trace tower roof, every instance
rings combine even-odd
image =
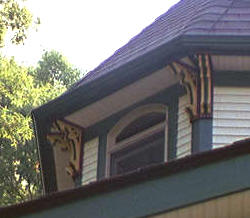
[[[76,86],[80,86],[86,83],[110,72],[140,57],[153,50],[178,38],[185,36],[250,36],[250,0],[181,0],[181,1],[168,10],[168,11],[159,17],[150,25],[143,30],[143,31],[133,38],[125,45],[119,49],[109,58],[102,63],[76,84]]]
[[[62,95],[50,102],[34,110],[33,112],[46,117],[57,116],[62,117],[79,109],[84,106],[113,92],[119,88],[119,87],[113,88],[114,84],[120,84],[120,88],[128,84],[128,80],[132,82],[170,63],[174,60],[186,55],[203,51],[208,52],[219,52],[223,51],[236,53],[250,52],[250,0],[181,0],[133,38],[125,45],[119,49],[111,56],[80,80],[69,90]],[[107,89],[111,89],[106,94],[102,91]],[[111,79],[117,80],[112,83]]]

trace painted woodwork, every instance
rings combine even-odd
[[[232,143],[232,142],[246,138],[250,136],[250,100],[249,102],[250,96],[250,87],[214,87],[214,108],[213,115],[214,113],[213,122],[213,148],[217,148]]]
[[[50,142],[52,146],[58,146],[60,147],[62,151],[69,152],[70,154],[70,159],[67,167],[66,168],[67,173],[74,179],[81,174],[81,165],[82,143],[82,136],[83,132],[82,128],[79,127],[66,121],[59,120],[55,120],[52,124],[50,128],[50,132],[47,134],[47,138],[49,142]]]
[[[61,191],[74,188],[75,186],[76,180],[73,180],[71,176],[69,176],[68,172],[65,170],[68,166],[68,164],[70,160],[70,153],[63,150],[62,150],[60,146],[51,146],[49,143],[49,145],[53,150],[54,159],[55,169],[55,175],[57,190],[55,191]]]
[[[170,67],[165,67],[160,70],[156,71],[150,75],[132,83],[132,84],[118,90],[110,95],[107,96],[82,108],[74,113],[64,118],[71,122],[84,127],[87,128],[102,120],[106,119],[116,113],[134,105],[172,86],[177,83],[179,80],[178,76],[174,75],[171,71]]]
[[[198,54],[196,55],[190,56],[190,60],[194,63],[191,65],[187,64],[181,61],[175,61],[170,65],[174,73],[181,76],[181,83],[185,88],[190,99],[190,105],[186,109],[190,116],[191,121],[204,118],[212,118],[212,73],[210,56],[207,54]]]
[[[164,90],[131,106],[130,106],[125,109],[113,114],[109,117],[85,129],[84,130],[84,141],[85,139],[84,147],[86,142],[90,141],[98,136],[99,136],[98,163],[98,170],[97,174],[98,180],[103,179],[106,173],[106,168],[107,156],[106,156],[108,144],[107,139],[107,135],[117,122],[123,118],[132,111],[137,109],[142,106],[160,104],[167,105],[169,109],[168,114],[169,119],[168,124],[169,127],[166,135],[168,135],[167,140],[168,149],[166,151],[168,160],[176,158],[176,140],[177,136],[178,104],[178,100],[179,96],[185,95],[185,90],[178,84]]]
[[[248,173],[250,169],[249,161],[250,155],[246,154],[232,158],[226,158],[218,162],[202,165],[197,164],[198,166],[190,170],[172,174],[165,176],[153,178],[149,176],[136,176],[137,179],[141,178],[140,182],[134,182],[131,184],[126,184],[134,180],[130,177],[127,181],[127,177],[121,178],[117,178],[113,188],[109,188],[112,184],[112,180],[107,180],[99,183],[98,186],[91,185],[81,190],[82,193],[77,198],[73,197],[71,201],[62,205],[58,204],[48,210],[41,211],[31,214],[26,217],[72,217],[72,215],[84,217],[101,217],[106,218],[129,217],[147,217],[154,214],[162,213],[173,210],[177,208],[183,208],[193,204],[200,203],[213,199],[228,195],[236,192],[246,190],[250,188],[250,174]],[[245,196],[246,200],[240,208],[248,211],[249,196]],[[234,207],[233,200],[228,206],[232,212],[237,212],[232,209],[240,210]],[[225,216],[228,217],[241,217],[239,216]],[[93,190],[88,193],[84,192],[89,190]],[[205,216],[194,216],[197,217],[207,217]],[[178,165],[181,170],[182,165]],[[237,207],[240,205],[236,202]]]
[[[98,155],[99,139],[98,137],[84,143],[83,154],[82,173],[82,182],[81,180],[82,185],[85,185],[91,182],[93,182],[97,180],[97,169]]]
[[[179,158],[184,157],[182,156],[190,155],[191,153],[192,133],[192,126],[189,119],[189,116],[185,109],[189,104],[189,99],[187,95],[185,95],[179,98],[178,111],[178,121],[177,140],[176,157]]]
[[[149,218],[177,218],[181,217],[183,218],[204,217],[208,218],[237,217],[250,217],[250,210],[249,206],[250,196],[250,190],[245,191],[221,197],[200,203],[195,204],[187,207],[174,210],[173,211],[152,216],[149,216]]]
[[[223,55],[212,55],[211,58],[213,65],[213,70],[217,72],[225,71],[230,72],[249,72],[250,66],[250,56],[248,55],[229,55],[225,54]]]
[[[164,155],[164,159],[167,160],[167,151],[168,129],[168,110],[166,106],[162,104],[147,104],[142,106],[138,107],[131,111],[119,120],[113,127],[109,132],[107,136],[107,141],[106,164],[106,176],[110,176],[111,171],[111,158],[112,154],[120,151],[132,145],[133,143],[141,141],[150,135],[156,134],[158,132],[164,130],[165,139],[164,146],[165,153]],[[122,131],[130,124],[137,119],[153,112],[158,113],[165,114],[166,119],[162,122],[141,131],[125,139],[120,142],[117,142],[117,138]]]

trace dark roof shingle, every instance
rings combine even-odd
[[[87,76],[78,82],[75,87],[80,86],[88,82],[104,75],[123,65],[127,64],[131,61],[136,59],[170,41],[184,35],[205,35],[209,36],[228,35],[244,35],[250,35],[250,1],[244,0],[181,0],[181,1],[168,10],[168,11],[159,17],[150,25],[143,30],[143,31],[133,38],[125,45],[119,49],[110,57],[93,70],[88,73]]]

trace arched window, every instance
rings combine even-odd
[[[149,105],[141,106],[124,116],[110,131],[107,138],[107,154],[106,175],[109,176],[126,173],[148,165],[163,162],[167,160],[167,107],[160,104],[151,104]]]

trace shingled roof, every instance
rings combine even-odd
[[[139,34],[133,38],[125,45],[118,50],[109,58],[92,71],[91,71],[81,80],[74,86],[77,87],[104,75],[144,55],[173,40],[183,36],[190,36],[194,35],[207,36],[250,36],[250,0],[182,0],[174,6],[168,11],[155,20],[152,24],[147,27]]]
[[[41,156],[43,156],[43,167],[52,169],[53,159],[51,148],[47,143],[44,129],[46,129],[48,124],[55,119],[62,119],[75,112],[99,100],[144,77],[161,69],[174,61],[192,54],[196,54],[200,52],[226,54],[250,54],[250,0],[182,0],[167,11],[126,44],[118,50],[109,58],[92,71],[69,90],[57,98],[33,110],[32,114],[37,140],[39,143]],[[44,182],[49,184],[47,192],[56,189],[56,183],[53,179],[53,172],[48,170],[44,176]]]
[[[37,108],[33,111],[35,117],[39,117],[42,119],[53,118],[57,117],[61,118],[70,114],[100,99],[153,72],[162,68],[175,60],[194,53],[201,52],[214,52],[236,54],[237,52],[241,54],[250,54],[250,0],[182,0],[169,9],[166,13],[162,15],[125,45],[119,49],[110,57],[76,83],[73,87],[57,98]]]

